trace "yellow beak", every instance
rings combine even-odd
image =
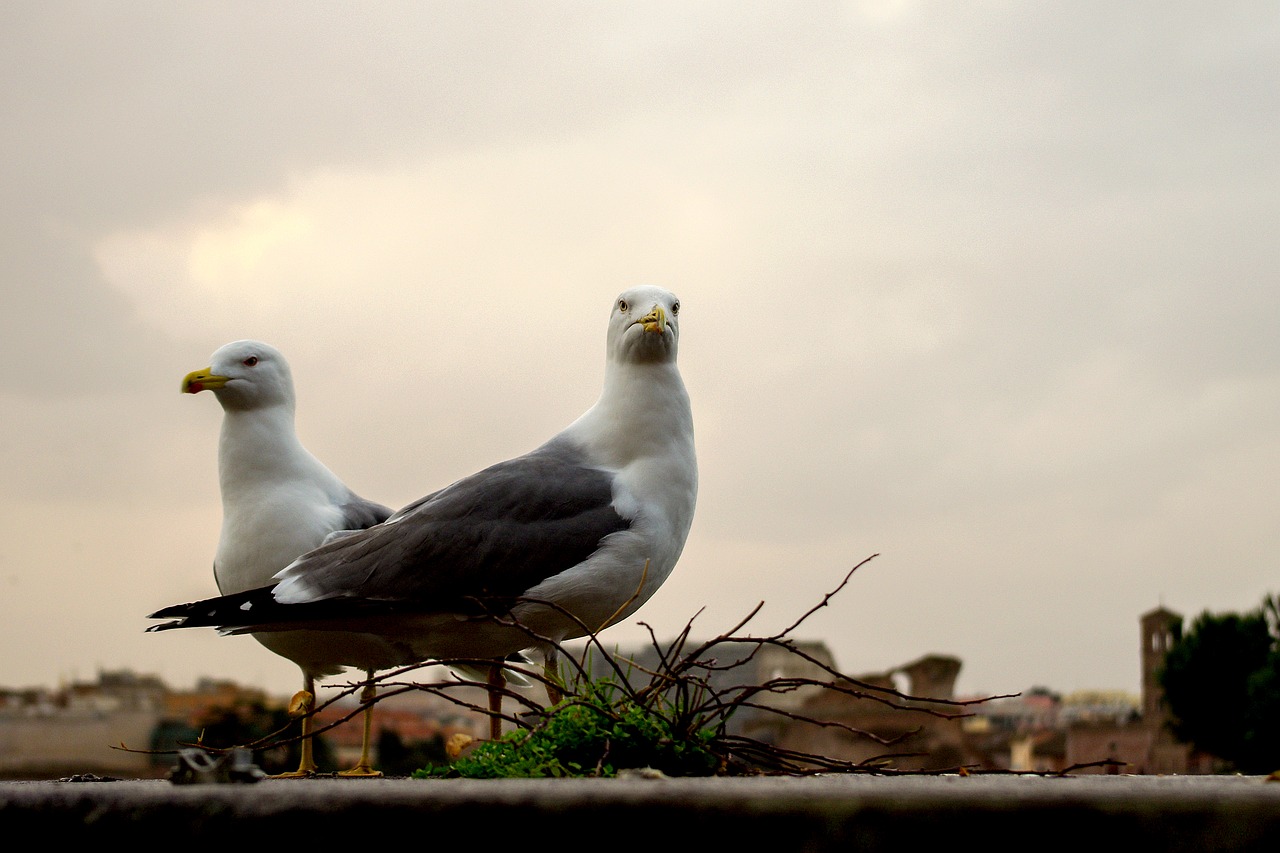
[[[182,379],[181,392],[195,394],[205,390],[217,390],[223,388],[231,378],[214,373],[213,374],[211,367],[191,372]]]
[[[660,333],[665,331],[667,321],[666,320],[665,312],[661,306],[655,305],[652,311],[639,321],[643,327],[645,332]]]

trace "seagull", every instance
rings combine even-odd
[[[215,581],[222,595],[240,593],[271,583],[275,573],[340,532],[368,528],[387,519],[393,510],[358,496],[302,445],[295,432],[296,397],[289,364],[277,349],[259,341],[239,339],[214,351],[208,368],[189,373],[182,381],[182,393],[212,392],[224,410],[218,449],[218,471],[224,515],[214,562]],[[341,673],[346,669],[331,647],[336,638],[328,632],[254,633],[260,644],[300,666],[304,687],[290,702],[291,714],[304,716],[299,769],[284,776],[307,776],[316,772],[311,735],[316,679]],[[369,763],[372,696],[367,694],[362,755],[357,765],[339,775],[379,776]]]
[[[555,673],[559,643],[605,629],[637,611],[668,578],[682,553],[694,516],[698,480],[690,400],[677,365],[681,302],[669,290],[643,286],[624,291],[612,302],[608,324],[603,388],[596,402],[568,426],[532,451],[473,473],[402,508],[380,524],[338,536],[289,563],[267,584],[202,601],[163,608],[148,618],[172,620],[151,626],[149,631],[206,626],[224,635],[332,632],[362,641],[328,647],[338,662],[370,671],[450,659],[499,661],[529,651],[540,653],[548,677]]]

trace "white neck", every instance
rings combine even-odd
[[[263,481],[277,480],[306,473],[313,467],[314,460],[301,444],[295,433],[293,412],[290,407],[282,405],[248,410],[225,410],[219,441],[219,475],[222,493],[226,496],[237,488]]]
[[[692,418],[689,398],[677,368],[673,363],[639,363],[610,361],[606,362],[606,373],[603,390],[597,402],[566,430],[567,435],[588,448],[596,458],[612,466],[623,467],[639,458],[658,455],[670,447],[672,443],[692,434]]]

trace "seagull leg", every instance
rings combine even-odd
[[[496,740],[500,737],[502,722],[500,717],[502,702],[502,690],[505,684],[505,677],[502,670],[501,660],[496,660],[490,668],[488,681],[489,693],[490,727],[490,736],[492,740]]]
[[[372,725],[373,702],[376,696],[376,687],[373,681],[373,671],[369,669],[366,673],[370,679],[365,685],[361,693],[361,702],[365,705],[363,725],[362,750],[359,762],[353,768],[337,773],[340,777],[382,777],[382,773],[371,766],[370,759],[370,744]]]
[[[300,742],[300,762],[297,770],[276,775],[272,778],[300,778],[314,775],[318,768],[313,757],[312,725],[314,720],[311,715],[315,708],[315,698],[314,679],[308,674],[304,674],[304,688],[292,697],[286,711],[291,718],[302,717],[302,738]]]
[[[545,687],[549,702],[551,706],[558,704],[563,698],[563,693],[560,688],[559,654],[554,648],[545,653],[543,667],[545,679]]]

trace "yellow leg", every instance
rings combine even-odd
[[[491,712],[490,719],[490,738],[496,741],[501,735],[502,722],[500,716],[502,704],[502,690],[505,684],[505,677],[502,670],[500,659],[490,667],[488,683],[489,687],[489,708]]]
[[[557,651],[553,650],[545,654],[544,666],[545,687],[549,702],[553,706],[559,703],[563,698],[563,692],[559,689],[560,681],[559,657]]]
[[[349,777],[382,777],[382,773],[372,767],[370,760],[370,745],[372,726],[373,700],[376,696],[376,687],[372,680],[373,672],[368,670],[367,674],[370,679],[361,692],[361,701],[366,706],[364,712],[362,746],[360,761],[351,769],[339,772],[338,776]]]
[[[298,770],[275,775],[273,778],[299,778],[314,775],[318,769],[313,757],[313,744],[311,735],[313,724],[312,713],[315,707],[314,680],[309,676],[304,676],[304,689],[293,696],[289,704],[287,712],[293,718],[302,717],[302,738],[300,742],[300,760]]]

